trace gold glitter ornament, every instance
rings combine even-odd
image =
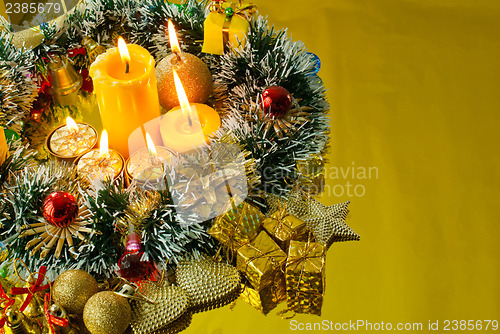
[[[285,199],[285,201],[277,196],[270,195],[267,199],[271,212],[278,210],[283,203],[286,203],[287,212],[307,222],[308,229],[312,231],[316,241],[324,244],[329,248],[333,242],[352,241],[360,241],[360,236],[349,227],[345,222],[349,210],[347,208],[350,202],[349,201],[329,206],[324,205],[303,191],[299,190],[292,190]]]
[[[123,334],[131,322],[131,308],[127,300],[123,297],[111,291],[104,291],[93,295],[87,302],[84,309],[83,317],[86,328],[90,331],[91,334]]]
[[[55,303],[64,308],[69,314],[82,314],[85,306],[89,298],[98,292],[98,284],[94,277],[85,271],[83,270],[68,270],[60,275],[53,284],[52,289],[52,297]]]
[[[176,54],[172,54],[161,60],[156,67],[156,73],[160,105],[167,111],[171,110],[174,107],[179,106],[179,102],[175,86],[173,74],[172,70],[175,69],[181,80],[189,102],[192,103],[206,103],[212,91],[212,76],[207,66],[202,60],[195,56],[185,52],[179,53],[180,61]]]
[[[345,220],[349,211],[348,209],[349,201],[330,206],[326,206],[315,200],[309,202],[309,213],[304,218],[308,223],[308,227],[313,233],[316,239],[316,241],[324,244],[329,248],[334,242],[351,241],[360,241],[360,236],[353,231],[345,222]]]
[[[157,304],[152,304],[144,301],[136,300],[132,303],[132,317],[131,326],[135,334],[146,334],[161,330],[162,333],[174,329],[183,330],[177,326],[181,324],[189,325],[191,317],[191,312],[187,312],[189,305],[189,299],[185,291],[177,286],[160,286],[152,282],[147,281],[140,283],[140,292],[148,299],[155,302]],[[181,318],[184,318],[179,323],[173,324],[173,322]]]
[[[228,264],[215,262],[208,258],[198,260],[189,260],[179,263],[177,270],[177,282],[180,287],[185,290],[191,301],[192,305],[191,309],[195,312],[202,312],[221,307],[230,303],[238,297],[241,291],[240,282],[240,276],[236,268]]]

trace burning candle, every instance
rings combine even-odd
[[[200,59],[194,55],[188,53],[182,52],[174,28],[173,24],[169,19],[168,30],[172,54],[161,60],[156,69],[156,76],[158,80],[158,89],[160,104],[165,110],[169,110],[176,106],[179,106],[179,101],[176,93],[174,80],[172,74],[175,69],[183,81],[187,96],[190,102],[197,103],[205,103],[208,99],[212,91],[212,77],[210,71],[205,63]]]
[[[82,155],[77,162],[77,170],[78,174],[92,178],[110,178],[115,179],[122,173],[124,166],[124,161],[122,156],[117,151],[108,148],[108,135],[105,129],[103,130],[99,147],[99,149],[94,149]]]
[[[89,73],[93,79],[94,87],[98,102],[103,126],[109,133],[111,146],[125,157],[129,156],[128,140],[129,136],[134,130],[150,120],[160,116],[160,111],[155,73],[154,69],[155,63],[154,59],[147,50],[138,45],[132,44],[128,45],[121,39],[118,43],[120,47],[110,49],[105,53],[97,57],[96,61],[91,65]]]
[[[148,133],[146,133],[146,137],[147,147],[137,151],[128,159],[125,169],[126,174],[129,181],[134,180],[141,186],[149,186],[158,189],[164,187],[163,177],[164,175],[164,163],[168,161],[174,154],[167,148],[160,146],[155,146],[153,141]]]
[[[84,123],[76,123],[71,117],[67,117],[66,124],[59,127],[50,133],[46,140],[46,145],[50,153],[54,156],[61,159],[72,162],[77,157],[95,147],[97,143],[97,131],[91,125]]]
[[[180,106],[173,109],[164,115],[160,123],[160,130],[164,146],[178,153],[185,153],[203,144],[208,141],[208,137],[216,131],[220,127],[221,123],[220,117],[214,109],[206,105],[200,104],[190,104],[182,85],[181,81],[175,70],[173,72],[174,80],[180,104]]]

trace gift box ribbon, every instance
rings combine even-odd
[[[293,266],[296,268],[301,265],[302,265],[300,272],[299,278],[297,281],[297,285],[294,289],[298,290],[306,269],[310,269],[311,267],[318,272],[322,272],[324,268],[325,264],[324,253],[325,255],[324,247],[323,245],[309,241],[306,243],[306,247],[294,247],[295,245],[290,244],[290,248],[289,257],[286,266],[287,268]],[[321,259],[321,265],[319,266],[311,259]],[[318,253],[318,248],[322,248],[321,253]],[[315,254],[311,256],[310,253]],[[311,266],[308,268],[306,267]]]
[[[240,0],[239,5],[231,3],[228,7],[224,8],[221,3],[223,1],[213,1],[211,7],[211,11],[221,14],[226,15],[224,23],[222,27],[223,39],[224,50],[227,51],[228,46],[229,42],[229,32],[232,19],[235,14],[247,20],[248,18],[246,14],[252,15],[257,8],[255,5],[251,4],[244,6]]]

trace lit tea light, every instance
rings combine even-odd
[[[128,140],[133,131],[147,122],[160,116],[160,110],[155,72],[155,61],[149,52],[141,46],[133,44],[126,44],[124,40],[120,38],[117,48],[109,49],[106,53],[99,55],[88,71],[93,79],[94,89],[99,106],[102,123],[109,133],[110,137],[110,146],[119,152],[123,157],[128,157],[130,153],[128,144]]]
[[[164,176],[164,165],[173,155],[172,151],[171,151],[165,147],[155,145],[148,132],[146,136],[147,147],[136,151],[128,160],[126,164],[125,170],[128,180],[128,181],[135,180],[139,186],[144,187],[159,189],[165,186],[163,178]]]
[[[92,179],[101,178],[99,179],[108,178],[116,179],[121,173],[124,167],[124,161],[122,156],[117,151],[108,148],[108,135],[106,130],[103,130],[99,147],[99,149],[94,149],[86,153],[79,158],[77,164],[77,171],[79,175],[88,177]]]
[[[168,32],[172,53],[160,61],[156,69],[156,75],[158,82],[158,92],[160,104],[165,110],[169,110],[176,106],[179,106],[179,101],[176,93],[174,80],[172,75],[174,69],[178,74],[182,78],[189,101],[195,103],[204,103],[208,100],[213,88],[211,72],[203,61],[196,56],[185,52],[182,52],[177,37],[173,23],[169,19],[168,26]]]
[[[71,161],[82,154],[90,150],[96,146],[98,137],[97,132],[91,125],[84,123],[76,123],[71,117],[67,117],[66,124],[59,127],[52,131],[47,138],[46,143],[48,149],[51,154],[56,157],[64,160]]]
[[[164,146],[178,153],[184,153],[202,145],[207,142],[210,135],[217,131],[221,124],[220,116],[214,109],[206,105],[200,104],[190,104],[187,97],[180,79],[175,70],[172,70],[180,107],[176,107],[163,116],[160,125],[160,130]]]

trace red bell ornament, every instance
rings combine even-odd
[[[140,242],[140,238],[137,233],[133,232],[127,236],[126,251],[121,257],[118,262],[118,267],[120,268],[119,273],[122,277],[130,281],[137,281],[143,278],[148,274],[150,267],[149,261],[142,260],[144,253],[141,249]]]

